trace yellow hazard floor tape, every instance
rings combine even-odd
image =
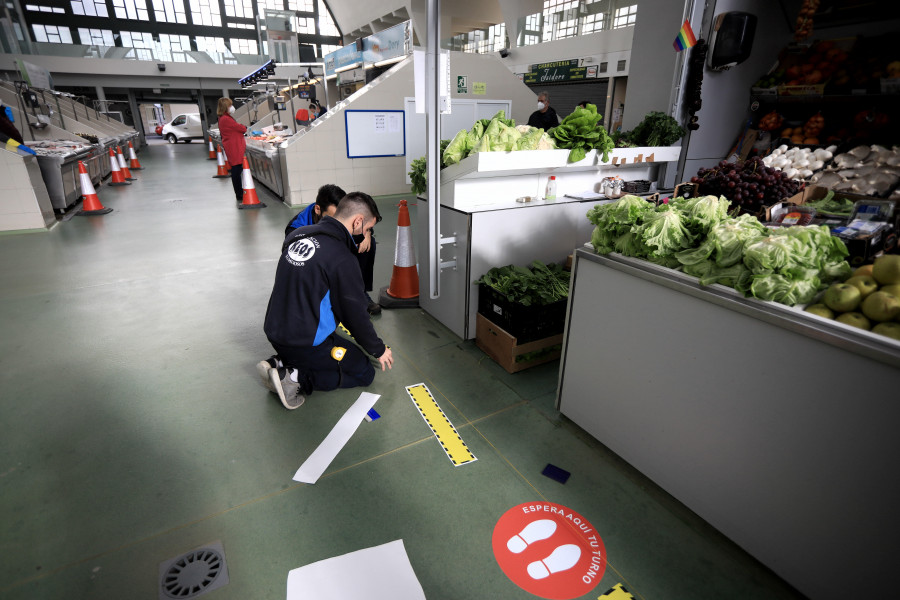
[[[430,391],[424,383],[405,387],[408,393],[422,416],[438,440],[454,466],[458,466],[473,462],[477,459],[467,446],[435,400]]]
[[[634,600],[634,597],[625,589],[620,582],[597,599],[600,600]]]

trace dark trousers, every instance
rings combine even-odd
[[[370,249],[366,252],[362,253],[357,252],[356,256],[360,267],[364,283],[364,288],[367,293],[373,290],[373,275],[376,247],[376,241],[374,236],[372,236]],[[364,239],[363,235],[352,236],[354,240],[358,245]]]
[[[243,166],[241,164],[231,166],[231,177],[237,202],[242,202],[243,198],[242,176]]]
[[[271,344],[286,367],[297,368],[300,372],[298,379],[303,389],[326,391],[342,388],[364,387],[369,385],[374,381],[375,370],[367,355],[354,343],[333,333],[318,346],[312,347],[290,347]],[[335,345],[347,349],[342,361],[337,361],[330,355]]]

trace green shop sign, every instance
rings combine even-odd
[[[569,82],[570,81],[583,81],[586,77],[586,66],[579,66],[580,59],[572,59],[531,65],[530,72],[524,74],[524,83],[527,85],[536,85]]]

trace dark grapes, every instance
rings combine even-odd
[[[715,167],[699,169],[696,176],[690,182],[699,183],[699,193],[705,195],[722,195],[740,207],[742,212],[757,214],[765,207],[776,203],[792,196],[800,190],[802,185],[800,182],[785,178],[782,171],[765,166],[760,157],[754,157],[742,162],[732,163],[722,160]]]

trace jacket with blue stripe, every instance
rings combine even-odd
[[[367,311],[368,302],[360,269],[356,256],[357,247],[346,227],[334,218],[325,216],[317,224],[302,227],[294,231],[285,239],[276,271],[275,281],[265,317],[264,330],[268,339],[278,345],[293,347],[318,346],[335,331],[337,323],[342,323],[351,333],[357,343],[374,357],[380,357],[385,351],[385,345],[375,332]]]

